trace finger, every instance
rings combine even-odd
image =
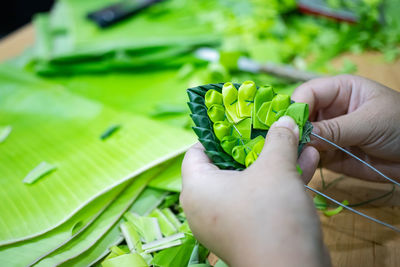
[[[298,87],[292,95],[292,99],[297,102],[308,103],[310,110],[310,117],[312,120],[316,119],[317,115],[320,117],[319,120],[323,119],[327,119],[345,114],[348,110],[351,96],[354,89],[354,81],[357,77],[349,75],[340,75],[338,76],[315,79],[305,83]],[[316,114],[321,110],[325,111],[321,114]]]
[[[197,143],[189,149],[186,153],[182,163],[182,170],[183,183],[185,183],[186,179],[194,174],[206,172],[212,170],[218,170],[218,167],[214,165],[206,154],[204,148],[200,143]]]
[[[362,163],[348,155],[340,151],[329,151],[321,154],[321,160],[322,166],[333,171],[344,174],[349,176],[365,180],[383,182],[388,182],[388,181]],[[358,149],[347,149],[362,159],[389,177],[395,180],[400,181],[400,164],[398,163],[367,156]]]
[[[301,177],[305,184],[308,184],[311,179],[313,176],[318,166],[320,158],[319,152],[313,147],[311,146],[306,146],[300,156],[298,160],[298,163],[303,172],[301,176]]]
[[[266,141],[263,149],[258,160],[255,163],[256,167],[263,168],[268,168],[268,166],[279,166],[285,168],[295,169],[296,164],[297,160],[297,154],[299,135],[299,131],[298,127],[295,122],[292,118],[288,116],[284,116],[272,125],[266,137]]]
[[[360,146],[367,143],[372,133],[372,128],[370,123],[370,119],[375,116],[375,112],[368,109],[370,109],[367,105],[349,114],[340,116],[332,119],[312,123],[314,127],[313,132],[318,135],[319,135],[340,146]],[[331,150],[336,149],[326,142],[314,137],[312,137],[311,145],[315,146],[319,151]],[[368,119],[366,116],[368,113]]]

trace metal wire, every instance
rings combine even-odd
[[[400,233],[400,229],[394,226],[367,215],[348,206],[343,204],[340,202],[317,190],[306,185],[305,186],[306,188],[311,191],[325,198],[346,209],[351,211],[356,214],[375,222],[391,229],[399,233]],[[341,147],[331,141],[312,132],[311,135],[323,141],[324,141],[338,149],[357,160],[362,163],[381,176],[394,184],[400,186],[400,183],[388,177],[377,169],[352,153]]]
[[[394,226],[384,222],[372,217],[367,215],[348,206],[343,204],[340,202],[317,190],[306,185],[304,185],[307,189],[327,199],[344,208],[353,212],[363,217],[382,225],[391,229],[399,233],[400,233],[400,229]]]
[[[364,164],[365,165],[375,172],[382,176],[385,179],[399,186],[400,186],[400,183],[390,178],[368,163],[365,161],[361,159],[352,153],[325,138],[318,135],[312,132],[311,135],[312,135],[317,138],[326,142],[340,150],[345,153]]]

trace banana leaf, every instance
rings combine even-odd
[[[220,83],[218,84],[208,84],[187,89],[187,92],[189,99],[188,105],[191,111],[191,117],[195,125],[196,126],[192,128],[205,148],[205,152],[213,162],[217,166],[222,169],[239,170],[243,170],[246,166],[235,161],[231,155],[227,154],[221,146],[220,140],[216,135],[213,128],[213,123],[210,119],[207,113],[207,107],[205,101],[206,93],[210,90],[216,90],[217,92],[222,93],[224,83]],[[305,144],[310,141],[309,136],[312,130],[312,124],[307,120],[303,129],[303,134],[299,143],[299,154]],[[260,135],[264,137],[267,135],[268,130],[251,129],[251,138],[255,138]],[[234,87],[238,90],[241,84],[233,83]]]
[[[177,64],[177,55],[185,55],[194,47],[202,45],[218,44],[221,37],[211,21],[204,15],[217,4],[209,1],[172,0],[160,3],[140,14],[127,19],[105,30],[100,28],[87,18],[87,13],[119,1],[95,0],[85,1],[65,0],[58,1],[50,14],[39,15],[35,19],[35,23],[38,39],[35,45],[33,60],[34,69],[40,73],[47,74],[64,74],[74,72],[94,72],[103,71],[112,68],[129,68],[133,66],[152,64]],[[57,64],[59,62],[68,64]]]
[[[13,133],[0,147],[0,175],[4,177],[0,191],[0,223],[4,231],[0,231],[0,244],[4,245],[40,235],[62,224],[93,200],[124,182],[165,160],[181,153],[194,141],[192,136],[183,131],[145,118],[115,111],[98,103],[71,94],[58,85],[45,82],[19,70],[3,65],[0,69],[0,125],[12,125]],[[57,170],[31,185],[22,184],[22,178],[41,161],[52,162],[58,166]],[[116,122],[123,125],[122,129],[105,141],[101,141],[99,137],[103,131]]]
[[[111,228],[107,234],[102,237],[99,241],[88,250],[76,257],[72,259],[61,264],[60,266],[80,266],[84,267],[86,266],[90,266],[97,262],[104,257],[109,253],[109,248],[114,245],[117,245],[122,242],[123,238],[122,237],[119,229],[119,225],[123,220],[121,219],[118,223]],[[164,191],[150,188],[146,188],[130,208],[129,211],[133,212],[140,215],[145,215],[158,206],[166,196],[166,192]],[[162,177],[165,174],[161,174]]]
[[[47,233],[32,239],[0,247],[0,265],[9,266],[25,266],[31,263],[36,259],[56,248],[66,243],[76,236],[92,224],[105,211],[118,196],[121,192],[127,186],[128,182],[125,182],[111,191],[101,196],[90,203],[65,223],[53,230]]]
[[[172,165],[161,175],[156,177],[152,180],[150,182],[148,186],[152,188],[168,191],[175,192],[181,192],[182,187],[181,170],[181,164],[184,156],[180,156],[176,159],[176,163]]]
[[[134,179],[130,186],[119,196],[105,212],[100,215],[98,219],[92,224],[76,238],[47,256],[42,260],[38,262],[37,266],[54,266],[73,258],[81,254],[87,250],[100,239],[104,235],[119,221],[122,216],[129,208],[147,185],[149,181],[162,172],[171,163],[165,163],[146,172]]]

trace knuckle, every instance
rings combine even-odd
[[[341,130],[341,128],[337,120],[331,120],[327,121],[323,121],[321,122],[322,128],[321,126],[323,134],[327,137],[331,139],[329,140],[336,143],[340,143],[342,136],[340,128]]]

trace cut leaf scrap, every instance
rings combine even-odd
[[[342,208],[344,207],[340,206],[335,209],[328,210],[324,211],[324,215],[328,217],[330,217],[338,214],[344,209]],[[349,206],[349,202],[346,200],[345,199],[342,203],[342,204],[347,206],[348,204]]]
[[[29,172],[23,180],[24,183],[28,184],[32,184],[36,182],[39,179],[49,174],[57,168],[55,165],[46,162],[42,162],[37,166],[33,169],[33,170]]]
[[[12,130],[12,127],[9,125],[7,126],[0,127],[0,143],[4,142],[10,134]]]

